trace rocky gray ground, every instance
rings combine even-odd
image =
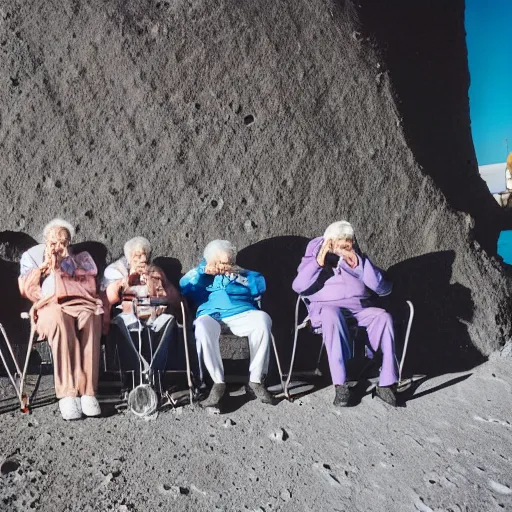
[[[333,392],[329,386],[290,403],[285,401],[274,407],[251,401],[229,414],[214,415],[190,406],[160,414],[155,421],[145,421],[129,413],[68,423],[61,420],[56,404],[37,409],[29,416],[16,412],[0,415],[0,463],[9,460],[20,465],[14,470],[0,476],[0,509],[7,511],[146,511],[150,510],[231,511],[317,511],[470,512],[512,510],[512,377],[510,358],[497,356],[471,373],[445,375],[423,383],[403,408],[393,409],[368,395],[355,407],[336,411],[331,404]]]

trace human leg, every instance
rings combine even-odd
[[[346,382],[346,374],[345,361],[351,358],[350,335],[345,318],[340,308],[336,306],[322,306],[320,313],[321,324],[323,340],[326,348],[332,380],[334,385],[344,385]]]
[[[202,315],[196,319],[194,323],[195,327],[195,334],[198,351],[198,355],[203,361],[214,383],[224,383],[224,373],[219,344],[219,340],[221,329],[220,323],[208,315]]]
[[[371,307],[365,308],[354,314],[359,325],[366,328],[370,343],[374,351],[380,349],[382,353],[382,366],[379,381],[379,386],[390,386],[396,383],[398,378],[397,371],[398,366],[395,353],[394,342],[394,332],[392,316],[383,309]]]
[[[59,400],[59,407],[63,418],[67,420],[79,419],[82,414],[80,400],[77,396],[79,391],[78,386],[78,376],[76,372],[76,356],[80,357],[74,318],[64,312],[59,304],[48,304],[37,312],[37,332],[48,339],[52,352],[54,371],[54,379],[56,396]]]
[[[248,336],[250,354],[249,381],[255,383],[261,383],[268,370],[271,336],[272,320],[268,314],[260,310],[252,310],[223,319],[223,321],[230,329],[235,336]]]

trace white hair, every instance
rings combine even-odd
[[[131,239],[127,241],[124,245],[123,252],[124,250],[124,255],[129,262],[130,262],[132,253],[137,250],[141,250],[147,255],[148,259],[151,253],[151,245],[149,241],[143,237],[139,236]]]
[[[236,248],[230,241],[226,240],[214,240],[209,242],[205,248],[203,253],[204,259],[208,262],[214,261],[220,252],[226,252],[231,254],[234,260],[236,256],[237,252]]]
[[[338,221],[331,224],[327,227],[324,233],[324,239],[340,239],[353,240],[354,236],[354,229],[352,225],[347,221]]]
[[[75,230],[73,226],[68,222],[62,219],[58,218],[54,218],[48,223],[46,225],[43,230],[43,238],[45,241],[49,232],[55,227],[59,227],[63,228],[67,230],[70,236],[70,241],[72,240],[75,234]]]

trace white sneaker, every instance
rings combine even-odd
[[[101,409],[99,404],[95,396],[91,396],[83,395],[81,398],[81,406],[83,414],[90,417],[97,416],[101,415]]]
[[[65,397],[59,400],[59,408],[62,416],[64,420],[76,420],[82,418],[82,411],[81,406],[80,399],[76,397]]]

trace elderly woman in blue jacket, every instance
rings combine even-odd
[[[189,271],[180,281],[181,292],[197,307],[196,319],[194,323],[196,342],[199,360],[202,360],[214,383],[209,395],[202,405],[206,407],[217,406],[225,391],[224,373],[219,344],[219,338],[221,331],[221,324],[226,324],[235,336],[248,336],[250,353],[249,380],[248,392],[265,403],[272,403],[272,398],[262,383],[268,368],[272,321],[268,314],[260,310],[258,301],[266,289],[265,278],[257,272],[243,269],[235,265],[236,249],[228,240],[214,240],[207,245],[204,251],[204,257],[199,266]]]

